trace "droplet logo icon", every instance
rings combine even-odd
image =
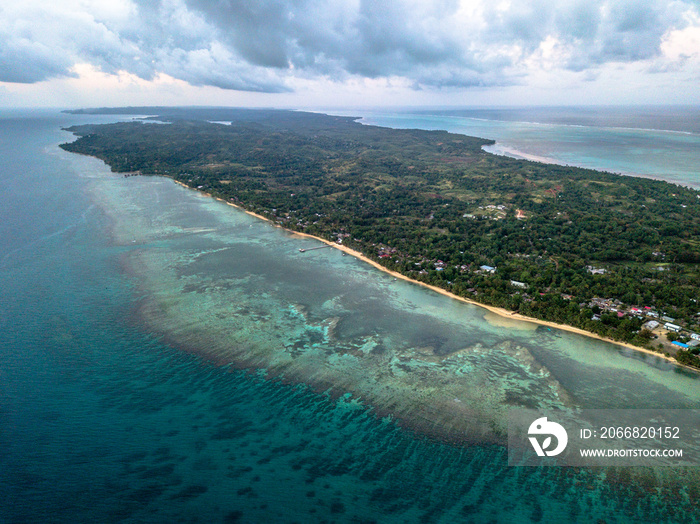
[[[533,422],[528,429],[529,438],[530,442],[538,456],[557,456],[566,448],[568,441],[568,436],[566,431],[560,424],[547,420],[547,417],[541,417]],[[555,437],[557,442],[555,449],[549,449],[552,444],[552,437]],[[538,437],[546,436],[540,445]]]

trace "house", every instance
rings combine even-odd
[[[689,347],[688,345],[677,341],[673,341],[672,344],[680,347],[686,349]]]
[[[675,319],[671,317],[666,316],[662,316],[662,320],[666,322],[674,322]]]
[[[681,326],[676,325],[669,322],[667,322],[664,324],[664,328],[668,330],[668,331],[679,332],[681,331]]]
[[[496,267],[494,267],[486,265],[479,266],[481,270],[491,273],[495,273],[496,271]]]
[[[699,346],[700,344],[700,340],[692,340],[687,343],[687,344],[689,348],[693,348]]]
[[[652,320],[644,324],[643,327],[649,330],[651,330],[655,329],[660,325],[659,322]]]
[[[700,341],[700,334],[694,333],[693,333],[690,335],[691,339],[692,339]]]
[[[511,280],[510,279],[510,283],[512,286],[521,288],[525,289],[529,286],[527,284],[522,282]]]

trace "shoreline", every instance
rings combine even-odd
[[[680,367],[700,373],[698,369],[679,363],[675,358],[624,342],[614,340],[576,327],[526,316],[500,307],[483,304],[472,299],[459,296],[444,289],[411,278],[398,272],[388,269],[377,262],[367,257],[358,251],[343,245],[309,234],[296,231],[286,228],[259,214],[248,210],[239,205],[214,196],[208,193],[192,187],[171,177],[167,177],[180,186],[195,191],[204,196],[210,197],[244,212],[249,215],[262,220],[291,234],[316,240],[341,251],[371,265],[375,268],[396,278],[424,287],[449,298],[480,307],[503,318],[525,322],[572,333],[610,343],[665,360]]]

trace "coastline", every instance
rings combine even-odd
[[[638,352],[654,356],[667,361],[680,367],[691,370],[697,373],[700,371],[692,367],[679,363],[675,358],[624,342],[614,340],[576,327],[530,317],[499,307],[484,304],[468,298],[459,296],[446,290],[408,277],[398,272],[389,269],[362,254],[358,251],[343,245],[306,233],[291,230],[273,222],[268,218],[246,209],[241,206],[192,187],[184,183],[168,177],[182,187],[195,191],[201,195],[213,198],[225,204],[236,208],[252,216],[299,237],[314,239],[369,264],[375,268],[396,278],[424,287],[449,298],[480,307],[505,319],[516,320],[550,328],[553,328],[621,346]]]

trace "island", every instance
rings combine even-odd
[[[60,146],[67,151],[98,157],[123,176],[163,175],[258,215],[286,229],[306,234],[357,252],[384,269],[463,298],[525,317],[570,326],[602,337],[674,357],[679,363],[700,368],[700,307],[697,292],[700,287],[700,192],[658,180],[496,156],[481,149],[494,141],[439,131],[385,128],[359,124],[358,119],[298,111],[215,108],[141,107],[74,111],[78,113],[148,115],[135,121],[69,127],[80,138]]]

